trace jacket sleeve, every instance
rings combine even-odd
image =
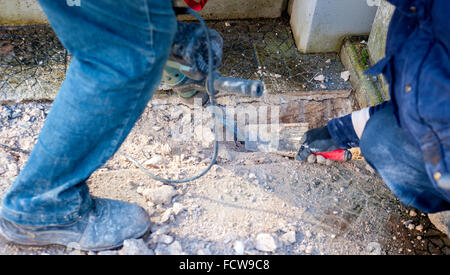
[[[346,148],[359,147],[359,142],[367,122],[373,114],[391,104],[391,101],[387,101],[375,106],[369,107],[363,109],[341,117],[333,119],[328,122],[328,129],[331,136],[336,144],[341,148]]]

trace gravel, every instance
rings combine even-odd
[[[167,205],[171,203],[172,199],[177,193],[175,189],[172,186],[164,185],[159,187],[153,188],[149,188],[142,191],[143,196],[148,200],[157,205],[160,204],[165,204]]]
[[[280,236],[279,240],[285,244],[286,245],[290,245],[296,243],[296,232],[294,231],[290,231]]]
[[[123,246],[118,252],[119,255],[154,255],[154,251],[148,248],[147,244],[141,239],[129,239],[124,241]]]
[[[366,254],[366,244],[376,239],[387,254],[446,254],[449,250],[450,244],[430,223],[427,216],[415,210],[416,215],[397,201],[382,181],[364,161],[336,162],[332,165],[326,166],[310,163],[305,164],[271,153],[247,152],[241,143],[225,142],[220,144],[226,158],[219,157],[217,163],[209,173],[194,182],[173,186],[160,183],[151,179],[120,155],[116,155],[87,180],[91,193],[95,196],[122,200],[136,203],[145,208],[150,216],[152,233],[147,241],[127,241],[121,249],[96,253],[100,255],[137,254],[153,253],[157,255],[178,254],[240,254],[253,255],[273,253],[280,254]],[[146,110],[120,150],[142,163],[150,160],[147,167],[155,174],[166,177],[181,177],[194,176],[206,167],[212,154],[212,147],[204,148],[200,141],[181,142],[170,139],[173,124],[170,114],[176,112],[177,105],[161,99],[158,104]],[[0,143],[8,147],[0,147],[0,199],[25,164],[42,125],[51,104],[37,103],[0,105]],[[0,254],[89,254],[75,250],[67,250],[59,246],[32,248],[9,245],[0,237]],[[174,118],[182,120],[185,115]]]
[[[236,241],[234,244],[233,248],[237,255],[242,255],[244,254],[245,246],[244,242],[242,241]]]
[[[317,158],[316,159],[316,155],[312,154],[310,154],[307,159],[307,162],[311,164],[315,163]]]
[[[273,236],[271,234],[265,233],[261,233],[257,235],[256,240],[256,249],[265,252],[275,252],[276,248],[277,250],[277,245],[275,240]]]

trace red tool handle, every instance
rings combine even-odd
[[[339,149],[334,151],[319,153],[312,153],[315,155],[320,155],[328,159],[338,161],[346,161],[351,160],[352,156],[350,151],[346,150]]]
[[[184,0],[189,7],[194,10],[198,11],[202,10],[205,5],[206,5],[207,1],[208,0],[199,0],[199,2],[197,2],[194,0]]]

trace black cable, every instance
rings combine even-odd
[[[184,183],[196,180],[206,174],[212,167],[216,162],[218,154],[218,146],[217,123],[215,114],[212,110],[213,122],[214,122],[213,127],[215,139],[214,148],[214,152],[210,163],[208,167],[203,171],[196,176],[185,179],[178,180],[168,179],[163,178],[153,174],[144,167],[138,161],[131,157],[119,151],[118,154],[123,156],[133,163],[139,168],[146,174],[153,179],[164,183],[173,185],[174,184]],[[200,22],[202,26],[205,31],[208,44],[208,75],[206,83],[210,98],[211,105],[216,107],[215,102],[214,79],[213,69],[213,65],[212,44],[208,27],[207,27],[205,22],[200,15],[199,15],[194,11],[188,8],[187,12],[191,14],[197,18]]]

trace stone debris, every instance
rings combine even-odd
[[[441,232],[445,234],[449,235],[447,224],[450,213],[449,211],[443,211],[445,212],[441,212],[430,214],[428,214],[428,217],[432,224]],[[448,216],[447,217],[447,219],[444,219],[444,215]]]
[[[172,207],[172,212],[174,216],[175,214],[175,216],[179,214],[183,211],[185,210],[185,208],[181,203],[175,202]]]
[[[197,255],[212,255],[211,251],[207,248],[200,248],[199,250],[198,248]]]
[[[409,215],[412,217],[416,217],[417,216],[417,212],[413,210],[410,210]]]
[[[311,231],[307,230],[309,231],[305,231],[305,237],[307,238],[311,238],[312,236],[312,235]]]
[[[311,164],[315,163],[317,158],[316,159],[316,155],[312,154],[310,154],[307,159],[307,162]]]
[[[150,239],[150,243],[156,244],[160,243],[168,245],[172,243],[174,240],[175,239],[171,236],[166,234],[152,234]]]
[[[162,243],[169,245],[170,244],[174,241],[174,238],[172,236],[164,234],[163,234],[159,236],[159,242]]]
[[[235,233],[231,232],[232,233],[228,233],[224,238],[223,243],[226,244],[230,243],[233,239],[236,239],[237,235]]]
[[[7,178],[12,178],[18,175],[19,171],[19,168],[15,162],[13,157],[6,153],[1,153],[0,151],[0,175],[2,175]]]
[[[313,250],[313,247],[311,246],[306,246],[305,250],[305,254],[312,254]]]
[[[162,155],[169,155],[172,151],[171,147],[169,147],[171,146],[167,144],[163,144],[162,146],[161,144],[160,151]]]
[[[160,218],[160,223],[164,223],[168,221],[169,221],[170,218],[172,213],[172,209],[168,208],[170,209],[166,209],[163,213]]]
[[[348,81],[350,77],[350,72],[348,71],[343,71],[345,72],[341,72],[341,77],[344,81]]]
[[[420,224],[416,226],[415,229],[416,230],[420,232],[424,231],[423,230],[423,225]]]
[[[376,173],[376,172],[368,163],[365,167],[365,168],[368,172],[372,174]]]
[[[167,247],[166,250],[169,255],[184,255],[185,253],[184,254],[181,244],[177,241],[175,241]]]
[[[168,235],[170,228],[168,225],[162,225],[164,226],[152,228],[153,233],[150,236],[150,238],[149,243],[154,245],[159,244],[169,245],[170,244],[174,241],[174,237]]]
[[[316,163],[328,166],[332,165],[334,162],[335,161],[326,158],[321,155],[316,155],[313,154],[309,155],[306,161],[311,164]]]
[[[271,234],[265,233],[261,233],[257,235],[256,240],[256,249],[260,251],[267,252],[273,252],[277,249],[277,245],[275,240],[273,236]]]
[[[160,166],[164,164],[164,158],[162,156],[158,155],[155,156],[148,160],[143,163],[145,167],[149,165],[152,166]]]
[[[316,158],[317,163],[320,164],[326,164],[326,158],[320,155],[317,155]]]
[[[170,232],[170,227],[167,225],[160,225],[152,224],[151,228],[152,236],[155,235],[157,235],[166,234]]]
[[[129,239],[124,241],[123,246],[118,252],[119,255],[154,255],[154,254],[153,250],[149,249],[142,239]]]
[[[141,186],[139,186],[138,188],[137,186],[136,192],[139,194],[143,195],[143,193],[145,190],[145,188]]]
[[[243,241],[236,241],[234,244],[233,248],[237,255],[243,255],[245,250],[245,245]]]
[[[290,231],[280,236],[279,240],[284,244],[286,245],[290,245],[296,243],[296,232],[294,231]]]
[[[176,195],[177,195],[177,191],[171,186],[167,185],[163,185],[163,186],[152,188],[145,189],[142,193],[144,197],[152,202],[157,205],[162,204],[169,205],[171,202],[172,198]]]
[[[380,255],[382,254],[382,250],[381,245],[377,242],[369,242],[366,248],[366,252],[370,255]]]
[[[325,76],[321,74],[322,75],[319,75],[315,77],[314,76],[314,80],[322,82],[326,81],[325,80]]]

